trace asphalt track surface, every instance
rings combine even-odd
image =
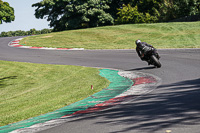
[[[131,133],[165,133],[167,129],[172,131],[172,133],[200,133],[200,49],[164,50],[157,50],[161,56],[162,67],[158,69],[147,65],[147,63],[140,60],[137,56],[135,50],[95,50],[73,51],[63,51],[41,50],[14,48],[8,47],[7,44],[14,39],[20,38],[18,37],[9,37],[7,38],[0,38],[0,60],[49,64],[75,65],[92,67],[111,68],[128,71],[149,73],[159,77],[162,79],[162,83],[153,91],[136,99],[133,98],[132,100],[125,104],[115,106],[109,109],[93,113],[82,115],[60,125],[41,132],[44,133],[67,133],[65,132],[74,133],[88,133],[92,132],[99,133],[118,133],[122,132]]]

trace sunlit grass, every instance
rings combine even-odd
[[[135,48],[135,39],[139,39],[153,45],[157,48],[200,48],[200,22],[178,22],[176,23],[165,23],[143,24],[131,24],[125,25],[109,26],[94,28],[83,29],[77,30],[73,30],[58,32],[42,35],[33,36],[25,38],[19,44],[27,43],[25,44],[31,46],[36,46],[66,48],[74,48],[97,49],[131,49]]]
[[[110,83],[106,79],[99,76],[99,70],[95,68],[91,68],[76,66],[52,65],[36,64],[26,63],[12,62],[4,61],[0,61],[0,122],[0,126],[19,121],[55,110],[75,102],[83,99],[102,89],[107,87]],[[91,90],[91,85],[93,85],[95,89]]]

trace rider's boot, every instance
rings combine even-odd
[[[151,66],[151,64],[150,60],[147,60],[149,66],[150,64]]]
[[[160,57],[158,53],[156,55],[159,60],[160,58]]]

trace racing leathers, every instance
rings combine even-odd
[[[152,47],[154,52],[155,52],[155,56],[156,54],[159,59],[160,57],[157,52],[157,51],[152,45],[145,43],[147,42],[142,42],[138,44],[136,48],[136,49],[138,56],[142,59],[140,60],[144,60],[148,62],[149,64],[149,62],[145,57],[145,56],[147,52],[152,50]]]

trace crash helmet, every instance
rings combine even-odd
[[[141,40],[137,40],[135,41],[136,45],[141,44]]]

